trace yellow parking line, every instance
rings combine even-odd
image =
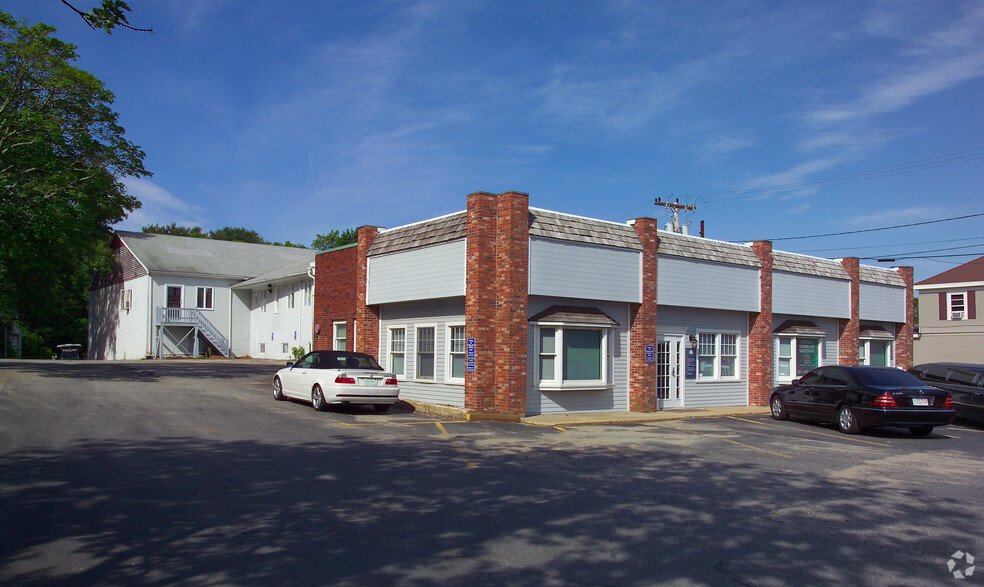
[[[753,446],[745,444],[735,441],[727,439],[721,439],[722,440],[740,446],[754,450],[770,454],[784,458],[793,458],[792,456],[783,454]]]
[[[864,440],[841,434],[842,435],[837,435],[820,432],[806,428],[802,428],[803,431],[822,436],[851,441],[883,447],[887,447],[891,448],[891,445]],[[765,426],[770,426],[784,428],[784,426],[765,422],[760,422],[732,416],[728,418],[742,421]]]
[[[616,449],[612,447],[608,447],[610,450],[622,456],[635,460],[639,460],[638,458],[634,456],[620,450]]]
[[[440,422],[435,422],[436,427],[440,430],[443,435],[448,435],[447,431]]]
[[[555,426],[552,427],[558,430],[563,432],[567,432],[568,431],[564,428],[555,425]]]

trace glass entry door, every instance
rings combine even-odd
[[[683,388],[681,374],[683,370],[681,366],[683,337],[660,336],[657,341],[656,352],[656,388],[658,409],[674,408],[683,406]]]

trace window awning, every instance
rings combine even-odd
[[[555,305],[530,317],[527,321],[534,322],[584,324],[604,326],[617,326],[618,322],[597,308]]]
[[[825,337],[826,333],[813,322],[804,320],[787,320],[774,330],[774,334],[791,335],[808,335],[821,337]]]
[[[859,338],[864,339],[889,340],[894,341],[895,337],[880,326],[868,325],[861,325],[859,333]]]

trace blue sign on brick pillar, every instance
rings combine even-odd
[[[472,373],[475,372],[476,362],[475,364],[476,348],[476,343],[475,338],[467,338],[466,341],[467,352],[466,359],[466,372]]]

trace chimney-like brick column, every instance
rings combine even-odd
[[[356,316],[356,299],[358,271],[357,247],[347,247],[321,253],[315,257],[314,322],[317,332],[313,334],[313,350],[331,350],[333,345],[333,322],[345,319],[347,327],[347,348],[352,348],[352,338],[354,334],[353,322]]]
[[[656,363],[646,363],[646,345],[657,345],[657,274],[659,241],[658,236],[658,221],[650,218],[638,218],[633,221],[633,225],[643,247],[642,268],[642,300],[640,304],[633,304],[630,310],[631,321],[629,327],[629,410],[633,412],[650,412],[657,409],[656,386]]]
[[[379,355],[379,306],[368,306],[366,302],[368,273],[367,268],[367,253],[379,231],[378,227],[364,226],[358,229],[358,238],[357,251],[358,264],[356,286],[356,348],[356,352],[364,352],[375,356]]]
[[[770,391],[773,385],[773,345],[772,328],[773,250],[771,241],[754,241],[751,247],[761,263],[760,278],[760,307],[758,313],[750,313],[749,318],[748,351],[748,400],[750,406],[763,406],[768,405]]]
[[[842,365],[857,366],[859,361],[858,352],[860,325],[860,266],[859,259],[854,257],[841,259],[842,264],[850,278],[850,319],[839,319],[838,363]]]
[[[906,285],[906,322],[896,327],[895,350],[895,365],[900,368],[907,369],[913,365],[913,341],[915,314],[915,305],[913,288],[914,284],[914,276],[913,267],[905,266],[896,268]]]
[[[478,192],[467,195],[466,229],[466,284],[465,299],[466,337],[476,339],[475,371],[465,373],[465,409],[492,411],[495,407],[496,336],[495,331],[496,303],[496,262],[497,198],[493,193]]]
[[[495,269],[496,273],[495,352],[495,411],[525,417],[526,405],[527,368],[529,223],[528,194],[517,192],[507,192],[498,195],[497,202],[496,244]]]

